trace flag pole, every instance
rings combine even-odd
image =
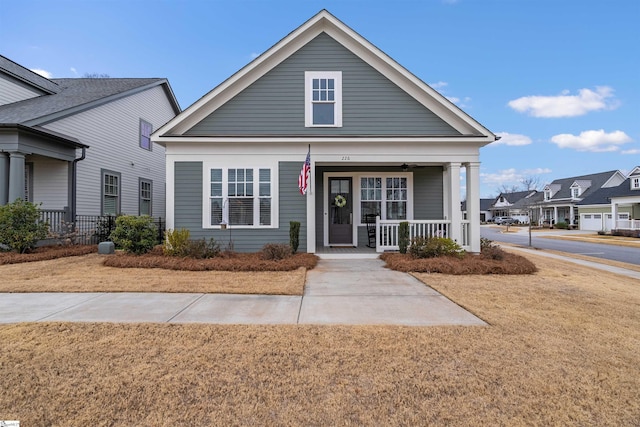
[[[313,174],[312,175],[311,167],[310,165],[309,178],[309,187],[308,192],[311,196],[313,191],[312,189],[313,187],[311,178]],[[310,157],[310,144],[308,144],[308,151]]]

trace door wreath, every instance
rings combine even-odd
[[[341,208],[345,206],[347,201],[345,197],[341,195],[337,195],[334,200],[334,202],[337,207]]]

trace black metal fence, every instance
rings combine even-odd
[[[67,212],[64,210],[40,210],[41,221],[47,221],[49,225],[50,235],[50,239],[69,240],[75,244],[97,244],[104,241],[108,241],[110,235],[116,227],[116,216],[106,215],[107,216],[77,215],[74,222],[67,221]],[[166,227],[166,223],[161,217],[153,218],[153,222],[157,230],[157,244],[162,243]]]

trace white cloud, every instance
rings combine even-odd
[[[53,76],[51,72],[41,69],[31,69],[29,70],[44,77],[48,79],[52,78]]]
[[[483,183],[487,184],[498,185],[496,186],[513,184],[514,185],[520,185],[522,180],[528,177],[551,173],[551,169],[545,168],[537,168],[522,170],[518,170],[514,168],[510,168],[508,169],[501,170],[496,173],[480,173],[480,177]]]
[[[617,108],[619,103],[614,97],[612,88],[607,86],[597,86],[594,91],[586,88],[579,90],[577,95],[570,95],[568,90],[563,91],[559,96],[526,96],[508,102],[509,107],[519,112],[528,114],[534,117],[552,118],[559,117],[571,117],[580,116],[592,111],[604,110]]]
[[[640,154],[640,149],[631,149],[629,150],[625,150],[621,152],[621,154],[628,155]]]
[[[251,60],[255,59],[261,55],[258,53],[252,52],[250,55]]]
[[[428,85],[435,89],[439,89],[448,86],[448,83],[443,81],[438,81],[438,82],[430,84]]]
[[[505,132],[499,132],[495,134],[501,138],[489,146],[496,145],[519,146],[530,145],[532,142],[531,138],[525,135],[519,134],[512,134]]]
[[[607,152],[618,151],[620,145],[633,141],[627,134],[622,131],[618,130],[607,134],[603,129],[599,130],[590,130],[581,132],[579,135],[565,134],[556,135],[551,138],[551,142],[555,143],[560,148],[569,148],[584,152]]]
[[[76,77],[78,74],[76,68],[72,67],[71,66],[70,70]]]
[[[454,97],[446,96],[447,99],[458,106],[458,107],[463,108],[468,107],[471,100],[471,98],[469,97],[465,97],[465,98],[461,100],[460,98],[456,97]]]

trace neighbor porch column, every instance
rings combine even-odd
[[[468,234],[470,251],[476,253],[480,253],[480,199],[479,170],[480,164],[477,162],[466,164],[466,202],[469,224]]]
[[[570,205],[569,214],[569,225],[572,226],[574,225],[574,206],[572,205]]]
[[[557,206],[554,206],[553,209],[553,225],[557,224],[558,220],[558,210]]]
[[[25,196],[25,153],[10,152],[9,155],[9,177],[8,200],[11,203],[19,198],[24,200]]]
[[[617,229],[618,207],[618,206],[612,199],[611,206],[612,222],[611,229]],[[606,229],[606,213],[604,213],[602,218],[603,222],[603,229]]]
[[[451,222],[449,237],[462,246],[461,233],[461,224],[462,216],[460,194],[460,163],[449,163],[447,166],[448,172],[447,179],[447,185],[449,193],[448,218]]]
[[[8,200],[9,172],[9,158],[6,153],[0,153],[0,206],[7,204]]]

